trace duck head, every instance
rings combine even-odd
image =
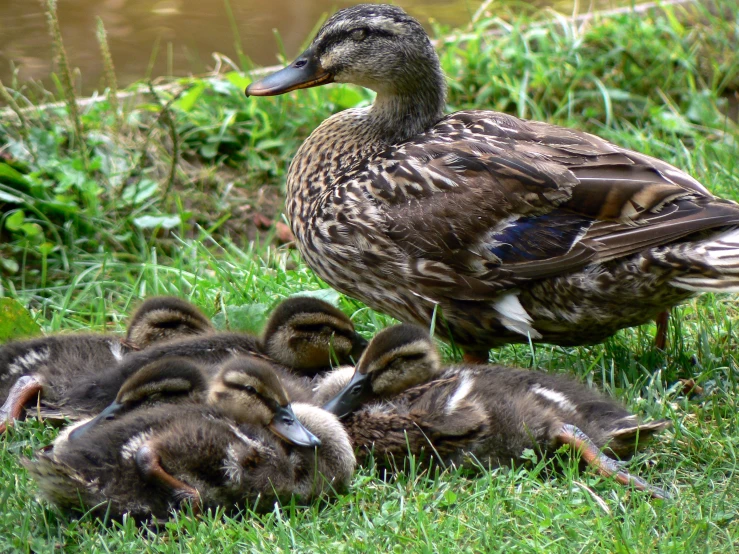
[[[333,353],[339,363],[346,363],[359,358],[368,342],[357,334],[351,321],[343,312],[323,301],[314,298],[297,296],[284,300],[273,311],[265,328],[262,341],[264,350],[271,358],[288,367],[302,371],[317,371],[331,366]]]
[[[145,348],[154,343],[176,338],[207,333],[213,330],[211,322],[198,308],[186,301],[175,297],[164,296],[150,298],[144,301],[133,315],[129,324],[126,341],[140,348]]]
[[[226,413],[238,423],[249,423],[269,428],[275,434],[287,442],[299,446],[317,447],[322,442],[306,428],[294,414],[286,391],[269,363],[254,357],[245,356],[232,359],[225,363],[214,378],[208,393],[207,403],[217,407]]]
[[[419,22],[395,5],[362,4],[338,11],[325,22],[308,48],[292,64],[272,75],[248,85],[246,95],[263,96],[279,95],[293,90],[317,86],[333,82],[352,83],[376,91],[378,95],[372,110],[377,113],[383,112],[388,125],[393,115],[402,117],[403,121],[395,120],[395,127],[401,126],[408,135],[422,131],[432,121],[440,119],[444,109],[446,86],[437,56],[427,34]],[[414,123],[417,128],[407,128]]]
[[[433,379],[441,370],[440,358],[428,333],[423,329],[413,325],[404,324],[386,328],[373,338],[362,356],[349,383],[331,400],[325,404],[324,409],[340,417],[344,417],[372,398],[385,398],[401,393],[409,388]]]

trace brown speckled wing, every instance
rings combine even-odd
[[[717,200],[693,178],[661,161],[617,147],[593,135],[495,113],[470,111],[452,114],[419,139],[389,148],[381,156],[357,168],[357,172],[371,175],[367,187],[379,212],[384,213],[386,237],[404,254],[417,294],[433,299],[482,300],[525,281],[572,272],[591,263],[626,256],[711,228],[739,223],[739,212],[733,202]]]

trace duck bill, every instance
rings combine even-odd
[[[98,415],[86,423],[74,429],[69,435],[68,440],[72,441],[80,438],[102,422],[108,419],[112,419],[115,415],[118,412],[123,408],[123,404],[113,402]]]
[[[270,430],[285,441],[298,446],[315,447],[320,446],[321,441],[307,429],[303,425],[296,417],[291,407],[289,405],[285,407],[279,407],[274,416],[269,426]]]
[[[348,384],[332,399],[323,406],[323,409],[332,413],[340,418],[346,417],[374,396],[372,391],[371,380],[369,376],[356,371]]]
[[[280,95],[294,90],[313,87],[333,82],[333,76],[322,68],[314,48],[310,47],[291,64],[283,69],[265,78],[250,84],[245,90],[246,96],[269,96]]]

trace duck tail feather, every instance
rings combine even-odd
[[[658,261],[687,271],[672,278],[669,283],[678,288],[699,292],[713,291],[718,292],[739,292],[739,228],[733,228],[699,242],[687,242],[660,249],[654,252]]]

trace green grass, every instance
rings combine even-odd
[[[669,418],[675,427],[627,466],[651,482],[671,488],[676,496],[671,502],[652,501],[583,470],[563,451],[560,462],[535,460],[527,468],[486,471],[474,476],[451,470],[408,471],[384,482],[371,467],[359,470],[348,493],[325,505],[284,506],[267,515],[176,517],[156,533],[125,523],[104,525],[87,517],[73,520],[35,499],[35,487],[16,460],[51,442],[57,432],[31,420],[19,425],[0,440],[0,552],[279,551],[733,552],[739,549],[738,408],[736,297],[705,295],[674,311],[667,353],[652,348],[654,325],[622,331],[602,345],[586,348],[509,346],[493,352],[494,361],[569,373],[621,399],[644,418]],[[259,209],[258,189],[266,185],[278,198],[291,155],[306,135],[329,113],[370,100],[368,92],[348,87],[313,89],[274,99],[245,99],[242,89],[248,80],[236,70],[223,78],[185,81],[182,95],[160,92],[159,98],[114,112],[107,101],[85,108],[79,115],[88,157],[86,164],[66,110],[24,112],[24,121],[0,127],[0,197],[0,293],[27,304],[46,331],[119,331],[134,302],[150,294],[175,294],[192,300],[218,321],[238,327],[258,328],[267,309],[287,295],[326,288],[292,251],[272,246],[270,232],[249,243],[241,232],[243,204]],[[739,200],[738,129],[729,114],[739,92],[738,1],[726,0],[716,7],[605,20],[580,29],[560,21],[538,29],[525,26],[530,16],[481,19],[471,40],[446,43],[439,52],[450,79],[450,109],[489,108],[585,129],[688,170],[718,194]],[[367,338],[392,321],[343,296],[336,299]],[[678,378],[693,378],[706,390],[701,397],[686,398],[675,383]],[[15,102],[22,107],[34,90],[29,84],[6,83]],[[488,29],[506,29],[502,37],[483,36]]]

